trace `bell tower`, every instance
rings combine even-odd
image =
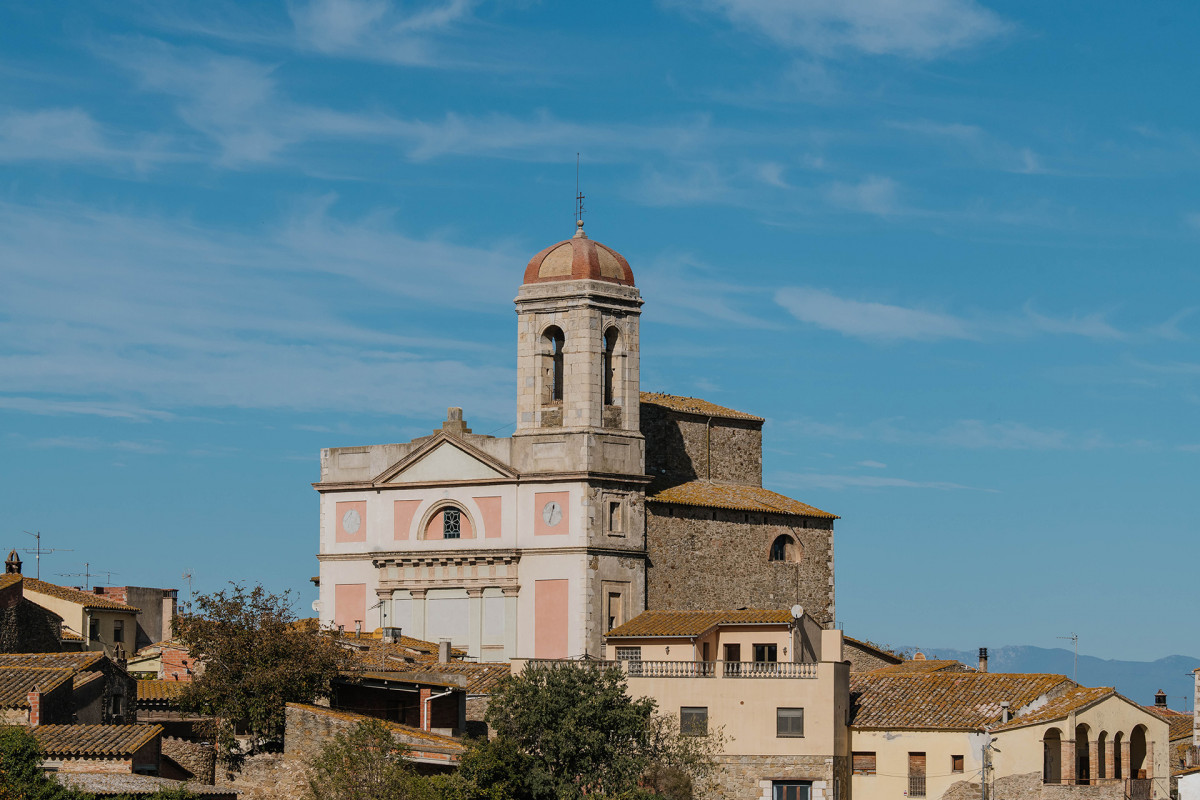
[[[639,325],[641,298],[628,263],[618,252],[588,238],[580,221],[573,237],[545,248],[530,260],[515,302],[518,318],[518,420],[514,440],[515,466],[522,472],[595,472],[644,475],[644,441],[639,429]]]

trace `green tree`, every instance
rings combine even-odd
[[[75,800],[79,795],[63,787],[45,775],[41,767],[41,750],[36,740],[25,727],[5,726],[0,729],[0,800]]]
[[[388,728],[380,721],[371,720],[360,723],[349,731],[342,731],[324,745],[320,753],[310,764],[309,789],[313,800],[416,800],[427,795],[422,782],[404,758],[408,748],[395,740]]]
[[[249,733],[249,753],[257,752],[265,742],[281,740],[285,722],[286,702],[310,702],[328,694],[332,678],[347,664],[348,654],[328,634],[295,624],[290,592],[278,595],[266,591],[260,584],[249,590],[235,582],[230,589],[197,597],[194,612],[176,617],[175,631],[204,669],[184,690],[180,701],[183,708],[217,716],[215,736],[219,750],[226,762],[236,766],[241,753],[234,735],[235,724]]]

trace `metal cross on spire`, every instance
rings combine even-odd
[[[579,228],[583,228],[583,223],[584,203],[585,195],[580,192],[580,183],[579,179],[580,173],[580,155],[577,151],[576,187],[575,208],[575,212],[576,223]]]

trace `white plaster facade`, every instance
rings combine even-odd
[[[321,451],[320,526],[318,617],[323,625],[341,625],[348,631],[392,627],[427,641],[446,638],[480,660],[601,655],[603,632],[643,610],[645,593],[644,440],[638,428],[638,320],[642,300],[632,281],[568,275],[522,284],[518,297],[518,428],[511,439],[476,435],[467,428],[460,409],[451,409],[441,430],[407,443],[326,449]],[[569,245],[577,253],[598,250],[581,232],[544,252]],[[446,509],[456,512],[459,538],[447,538]]]

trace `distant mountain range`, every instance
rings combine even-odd
[[[1200,666],[1200,658],[1174,655],[1147,662],[1110,660],[1079,654],[1077,682],[1086,686],[1110,686],[1137,703],[1148,705],[1154,704],[1154,695],[1160,688],[1168,694],[1168,706],[1174,710],[1191,712],[1194,692],[1193,670]],[[1055,673],[1073,677],[1073,651],[1062,648],[1043,648],[1031,646],[1006,646],[989,649],[989,672],[1022,672]],[[978,652],[936,648],[904,648],[908,650],[920,650],[928,659],[954,659],[973,667],[978,666]]]

